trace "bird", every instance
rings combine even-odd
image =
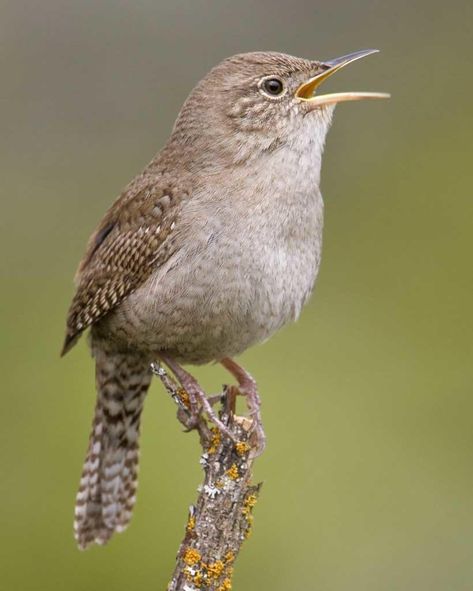
[[[319,86],[341,68],[378,50],[363,50],[324,62],[264,51],[237,54],[220,62],[195,86],[181,108],[167,142],[146,167],[128,185],[106,213],[91,236],[75,276],[76,291],[69,309],[62,356],[70,350],[85,330],[90,329],[90,347],[95,360],[97,399],[92,427],[75,506],[74,534],[79,548],[106,543],[114,533],[122,531],[128,526],[136,498],[139,451],[140,416],[152,376],[152,362],[165,363],[188,394],[196,414],[204,410],[217,427],[225,430],[196,379],[181,366],[219,362],[233,375],[253,414],[261,448],[264,444],[256,382],[233,358],[256,344],[264,341],[289,322],[297,320],[313,289],[322,256],[323,202],[319,187],[322,156],[335,105],[345,101],[386,98],[388,94],[367,92],[318,93]]]

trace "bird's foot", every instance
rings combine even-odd
[[[254,456],[259,456],[264,451],[266,443],[266,436],[263,427],[260,408],[261,404],[256,382],[252,376],[243,368],[230,358],[223,358],[220,363],[236,378],[238,384],[238,388],[241,395],[245,396],[249,413],[252,419],[255,442]]]
[[[212,406],[219,400],[216,397],[208,398],[196,379],[171,358],[165,355],[159,355],[163,362],[170,368],[188,396],[189,403],[187,424],[190,429],[195,428],[198,424],[203,411],[206,413],[212,423],[225,435],[233,441],[236,442],[235,436],[231,431],[220,419],[217,415]]]

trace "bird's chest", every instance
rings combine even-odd
[[[203,284],[197,288],[201,297],[194,318],[198,317],[202,320],[201,331],[214,335],[220,332],[225,338],[230,334],[236,351],[243,350],[253,343],[265,340],[284,324],[297,319],[312,290],[318,271],[321,253],[323,220],[323,204],[314,171],[304,166],[305,162],[295,155],[293,163],[274,159],[266,167],[228,184],[229,192],[223,195],[221,184],[211,191],[207,211],[204,207],[199,213],[199,242],[205,245],[198,256],[200,273],[193,275],[193,285]],[[293,173],[284,175],[279,172],[289,168]],[[193,214],[194,229],[196,218]]]
[[[137,336],[151,350],[168,349],[182,362],[203,363],[219,357],[236,355],[255,343],[265,340],[283,325],[297,318],[313,287],[320,261],[323,219],[323,204],[316,182],[311,182],[310,172],[288,182],[280,175],[248,175],[244,182],[239,179],[226,185],[231,188],[223,194],[222,184],[206,184],[205,194],[195,199],[183,210],[176,226],[184,246],[138,290],[130,296],[117,317],[117,324],[136,340]],[[183,239],[192,235],[192,241]]]
[[[297,319],[312,290],[319,267],[321,253],[323,220],[323,203],[318,190],[311,187],[307,192],[287,187],[282,182],[280,187],[273,185],[272,203],[261,204],[248,214],[239,228],[240,236],[246,234],[246,248],[241,248],[239,255],[240,266],[238,273],[240,280],[240,288],[247,291],[239,294],[246,300],[251,313],[252,322],[263,327],[267,337],[285,323]]]

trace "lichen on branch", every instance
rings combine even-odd
[[[220,419],[232,434],[233,440],[214,426],[209,427],[205,417],[201,414],[195,427],[199,434],[202,448],[201,462],[204,472],[204,481],[198,488],[198,497],[196,503],[190,507],[184,536],[177,555],[175,569],[167,591],[229,591],[232,587],[232,579],[234,564],[243,543],[251,534],[253,518],[253,509],[258,499],[261,484],[252,484],[252,469],[255,453],[253,423],[250,418],[235,415],[235,405],[238,392],[236,387],[226,386],[221,398]],[[187,429],[190,413],[185,391],[159,366],[154,365],[153,369],[178,405],[178,419]]]

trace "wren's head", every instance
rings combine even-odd
[[[207,157],[214,168],[217,164],[234,166],[283,147],[299,151],[312,148],[321,154],[335,104],[339,102],[367,98],[383,98],[389,95],[378,93],[347,92],[323,95],[315,94],[321,83],[344,66],[378,50],[364,50],[329,61],[313,61],[273,52],[256,52],[237,55],[226,59],[210,71],[193,90],[184,105],[175,124],[171,141],[185,148],[187,163],[191,152],[195,154],[195,164],[200,167]]]

